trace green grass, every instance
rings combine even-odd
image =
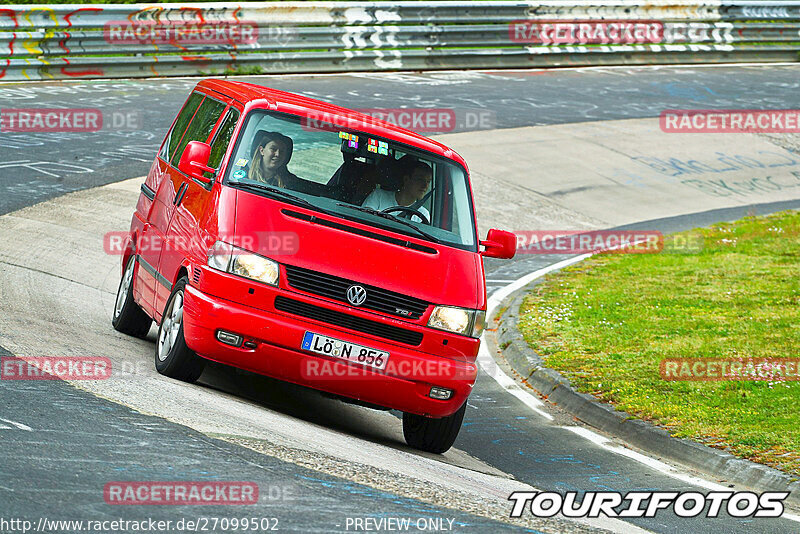
[[[531,347],[582,392],[590,393],[624,411],[668,429],[675,436],[688,438],[800,476],[800,381],[773,381],[675,382],[661,379],[658,366],[663,358],[721,358],[800,357],[800,211],[789,211],[765,217],[748,217],[736,222],[699,230],[705,242],[701,252],[692,254],[602,254],[552,275],[527,295],[521,308],[520,329]]]

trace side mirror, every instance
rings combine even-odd
[[[496,229],[490,229],[486,240],[479,243],[486,248],[481,253],[484,257],[489,257],[505,259],[509,259],[515,256],[517,239],[514,233]]]
[[[203,183],[209,186],[214,180],[203,176],[203,172],[215,172],[216,169],[208,167],[208,163],[210,156],[210,145],[199,141],[190,141],[184,150],[178,165],[179,170],[190,177]]]

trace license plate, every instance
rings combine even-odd
[[[305,332],[302,344],[302,349],[323,355],[338,358],[350,362],[382,370],[386,367],[390,354],[389,352],[375,349],[325,336],[311,332]]]

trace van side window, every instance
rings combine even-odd
[[[169,162],[178,144],[183,136],[190,121],[205,96],[199,93],[192,93],[179,114],[165,142],[159,155],[165,161]]]
[[[238,110],[234,108],[229,108],[227,115],[217,132],[211,145],[211,150],[208,165],[213,168],[218,169],[230,143],[234,131],[240,115]],[[204,176],[208,178],[212,178],[214,174],[205,171]]]
[[[184,150],[190,141],[198,141],[207,142],[208,139],[226,106],[225,104],[207,97],[203,101],[180,142],[171,157],[171,165],[177,167]]]

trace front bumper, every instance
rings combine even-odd
[[[184,333],[187,345],[202,357],[257,373],[376,405],[437,418],[452,414],[462,406],[471,392],[477,373],[476,363],[436,356],[394,343],[382,341],[324,323],[284,313],[255,308],[207,294],[190,285],[185,290],[184,315]],[[301,350],[303,335],[308,331],[391,353],[385,370],[378,370]],[[235,347],[221,343],[216,337],[218,329],[242,335],[251,347]],[[432,386],[453,390],[449,400],[437,400],[428,396]]]

